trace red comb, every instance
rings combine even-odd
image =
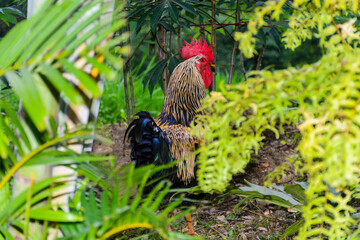
[[[194,39],[192,38],[191,37],[192,45],[187,42],[184,39],[185,45],[186,46],[182,46],[180,51],[183,59],[188,59],[197,55],[201,54],[205,56],[209,62],[213,62],[214,61],[214,57],[211,46],[207,44],[205,40],[204,39],[203,43],[200,37],[200,43],[196,38],[194,42]]]

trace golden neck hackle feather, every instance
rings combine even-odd
[[[177,172],[178,178],[182,180],[183,182],[188,183],[195,177],[194,171],[196,154],[194,154],[195,146],[198,142],[198,138],[191,137],[187,128],[195,116],[197,111],[201,106],[201,100],[206,97],[206,92],[203,79],[195,66],[195,62],[199,60],[202,56],[195,56],[183,62],[176,67],[173,72],[170,79],[162,110],[159,117],[155,121],[172,143],[170,147],[171,154],[175,160],[180,160],[177,164],[178,171]]]
[[[202,56],[195,56],[179,64],[174,70],[170,78],[170,79],[162,110],[159,117],[156,119],[160,127],[165,124],[180,124],[184,126],[189,126],[195,115],[197,110],[201,107],[201,101],[206,95],[204,82],[199,72],[195,66],[195,62],[199,60]]]

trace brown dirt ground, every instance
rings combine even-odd
[[[259,201],[244,202],[237,209],[233,208],[244,198],[234,195],[230,195],[216,202],[212,202],[208,204],[202,204],[196,207],[192,214],[195,232],[204,239],[280,239],[286,228],[292,224],[298,218],[297,214],[292,211],[285,208]],[[295,154],[296,140],[294,140],[294,136],[298,131],[290,126],[285,129],[285,134],[281,134],[278,140],[273,133],[269,132],[264,133],[266,137],[263,141],[263,146],[259,151],[257,155],[253,155],[254,160],[249,163],[245,170],[245,173],[234,176],[232,182],[235,186],[245,186],[244,179],[255,184],[262,185],[266,175],[279,165],[284,162],[286,158]],[[94,152],[107,155],[112,154],[117,157],[116,166],[119,167],[129,163],[130,149],[124,147],[122,142],[126,127],[125,125],[116,123],[99,130],[100,134],[112,139],[114,145],[110,146],[97,142],[94,143]],[[291,169],[281,178],[279,184],[287,184],[292,182],[296,176]],[[185,221],[180,220],[170,227],[177,231],[185,231],[187,230]]]

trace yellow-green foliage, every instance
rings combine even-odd
[[[282,34],[285,45],[292,49],[300,45],[303,39],[317,37],[325,53],[319,62],[299,68],[289,68],[284,70],[255,72],[246,83],[228,88],[222,87],[221,92],[213,93],[204,101],[204,111],[208,113],[199,117],[197,125],[193,127],[193,133],[203,139],[199,152],[199,162],[198,179],[202,190],[210,192],[224,190],[232,174],[241,172],[249,161],[251,153],[258,151],[262,137],[261,133],[266,129],[271,129],[278,135],[277,127],[281,131],[284,124],[295,124],[303,136],[297,148],[302,162],[300,170],[308,176],[309,188],[306,192],[308,205],[303,208],[304,225],[300,229],[298,239],[345,239],[350,233],[355,221],[349,216],[354,210],[349,204],[352,196],[355,192],[354,188],[360,182],[360,51],[357,47],[360,38],[355,25],[355,13],[359,13],[358,1],[293,1],[294,10],[289,23],[290,28]],[[263,17],[268,14],[272,14],[272,19],[277,20],[282,11],[281,7],[285,1],[267,1],[263,7],[255,10],[256,19],[250,20],[247,33],[238,34],[241,49],[250,57],[255,50],[251,39],[260,27],[265,23]],[[335,195],[330,189],[330,187],[343,194]],[[241,44],[244,36],[246,44]]]
[[[277,21],[281,17],[288,20],[289,28],[282,34],[282,40],[287,48],[294,49],[299,46],[305,40],[314,37],[320,38],[320,45],[328,50],[342,50],[345,46],[337,43],[345,42],[345,38],[351,42],[359,39],[359,33],[355,33],[355,28],[351,25],[356,21],[354,20],[344,24],[333,24],[337,21],[352,16],[356,19],[356,14],[359,13],[359,0],[318,0],[314,1],[300,0],[294,0],[292,4],[292,12],[289,17],[287,13],[283,13],[286,1],[282,0],[280,1],[266,1],[262,6],[255,9],[253,18],[248,21],[248,32],[235,34],[235,38],[240,41],[240,48],[246,57],[253,57],[256,52],[255,47],[256,42],[254,37],[258,32],[259,29],[273,21]],[[341,34],[332,35],[337,32]]]

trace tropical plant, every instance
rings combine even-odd
[[[156,172],[161,171],[162,167],[155,167],[151,165],[135,169],[133,163],[126,166],[112,171],[92,166],[79,166],[79,172],[97,172],[95,176],[88,175],[88,179],[96,182],[101,181],[102,188],[107,190],[100,193],[96,192],[93,188],[87,189],[86,185],[79,189],[70,202],[70,212],[83,217],[84,221],[73,224],[60,224],[60,227],[64,234],[65,239],[106,239],[113,236],[121,236],[121,231],[138,228],[153,230],[153,232],[147,233],[136,234],[137,238],[144,234],[147,236],[156,234],[160,235],[163,239],[193,239],[192,237],[178,233],[169,231],[169,224],[179,218],[190,212],[191,209],[186,209],[180,214],[175,215],[168,219],[167,215],[175,209],[182,202],[182,197],[176,199],[168,205],[160,205],[165,197],[169,194],[170,182],[162,181],[152,187],[152,190],[147,194],[141,194],[150,181],[149,177],[153,176]],[[98,176],[105,176],[100,180]]]
[[[99,75],[113,80],[122,68],[123,61],[117,55],[128,53],[128,46],[118,47],[125,39],[123,35],[113,37],[113,33],[123,27],[126,23],[121,3],[119,7],[113,8],[112,2],[99,0],[85,2],[80,0],[55,2],[48,0],[41,7],[30,19],[17,24],[0,42],[0,50],[3,54],[0,58],[0,76],[5,76],[13,90],[22,103],[22,113],[18,115],[5,101],[0,102],[0,239],[28,238],[45,239],[62,235],[73,239],[99,237],[109,237],[123,230],[135,227],[144,227],[153,229],[169,240],[175,234],[168,231],[167,226],[170,220],[166,219],[166,214],[179,204],[181,200],[177,200],[159,211],[159,204],[168,191],[169,185],[162,181],[147,198],[142,198],[141,190],[154,169],[150,167],[136,170],[131,165],[122,171],[126,171],[124,184],[119,187],[107,184],[99,169],[92,162],[109,160],[111,167],[114,158],[81,153],[83,142],[90,139],[105,140],[92,134],[93,125],[81,126],[77,120],[83,116],[77,109],[90,108],[88,102],[101,96]],[[97,184],[108,191],[102,194],[101,203],[102,218],[95,218],[88,212],[84,213],[84,209],[98,209],[94,202],[95,197],[91,190],[88,198],[85,197],[86,182]],[[51,174],[58,166],[73,170],[67,175],[61,172],[56,176]],[[70,235],[73,228],[82,229],[83,235]],[[110,10],[113,14],[113,20],[104,15]],[[76,183],[80,184],[80,189],[76,191]],[[85,176],[79,182],[77,176]],[[71,202],[65,201],[72,195]],[[66,109],[73,113],[67,115]],[[112,206],[108,203],[112,198]]]
[[[355,222],[351,215],[355,210],[351,205],[351,200],[356,188],[360,181],[359,174],[359,115],[359,50],[358,46],[360,38],[358,27],[359,5],[358,1],[295,1],[291,3],[284,1],[268,1],[254,10],[254,18],[249,20],[248,31],[235,35],[240,42],[240,48],[246,57],[252,57],[256,52],[255,47],[257,31],[270,21],[277,21],[284,13],[282,8],[285,4],[290,6],[292,10],[289,20],[289,27],[282,35],[282,40],[288,48],[293,49],[297,47],[306,39],[317,37],[325,55],[317,62],[297,68],[290,67],[284,70],[272,71],[267,70],[254,72],[246,83],[230,88],[222,87],[221,92],[213,93],[204,103],[204,110],[208,114],[200,117],[193,131],[197,136],[203,138],[199,151],[199,167],[198,174],[200,187],[206,191],[223,191],[232,174],[242,171],[249,161],[251,154],[259,149],[264,130],[270,129],[278,136],[284,125],[294,125],[299,129],[302,137],[297,148],[301,158],[292,160],[300,165],[300,171],[308,176],[309,186],[305,192],[307,203],[302,209],[304,223],[300,228],[298,239],[318,238],[343,239],[351,234]],[[328,190],[332,187],[343,194],[335,194]]]
[[[16,8],[12,7],[2,7],[4,8],[0,8],[0,19],[5,22],[8,27],[9,25],[9,23],[15,24],[18,22],[15,16],[18,16],[25,17],[25,16],[21,11]]]

